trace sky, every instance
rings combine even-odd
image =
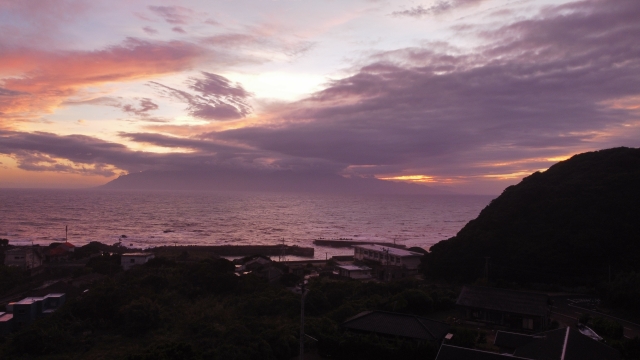
[[[496,194],[524,177],[578,153],[619,146],[640,147],[640,2],[636,0],[551,1],[547,0],[217,0],[145,1],[62,0],[0,1],[0,187],[82,188],[104,184],[122,175],[149,170],[242,169],[244,174],[283,171],[319,173],[417,183],[461,193]]]

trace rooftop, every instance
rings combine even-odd
[[[435,360],[462,360],[460,359],[469,360],[499,360],[516,359],[514,360],[523,359],[530,360],[530,359],[514,356],[510,354],[502,354],[466,348],[442,344]]]
[[[620,354],[616,349],[595,340],[585,335],[574,329],[568,328],[564,328],[536,334],[531,341],[515,350],[514,355],[527,358],[536,359],[593,360],[605,359],[612,360],[620,359]]]
[[[342,326],[348,329],[401,337],[433,341],[441,341],[448,332],[449,328],[448,324],[417,316],[407,314],[379,311],[365,311],[345,321]]]
[[[135,252],[133,253],[125,253],[120,256],[125,257],[142,256],[149,256],[153,255],[153,253],[147,252]]]
[[[548,309],[548,296],[544,294],[531,293],[494,288],[471,286],[464,286],[457,300],[456,304],[462,306],[522,314],[538,316],[546,316]]]
[[[348,265],[338,265],[337,268],[339,268],[350,271],[368,271],[372,269],[366,266]]]
[[[413,256],[423,256],[423,254],[402,249],[378,245],[355,245],[352,247],[366,250],[370,250],[380,252],[384,252],[388,251],[390,255],[402,257]]]
[[[45,298],[41,297],[27,297],[13,304],[31,304],[38,301],[41,301]]]

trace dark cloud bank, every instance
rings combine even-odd
[[[632,99],[640,95],[640,3],[634,0],[608,1],[590,0],[546,8],[537,16],[497,28],[464,28],[487,40],[485,45],[468,54],[452,54],[434,47],[402,49],[377,55],[354,75],[334,82],[326,89],[304,100],[277,108],[276,121],[270,124],[202,134],[191,138],[179,138],[147,133],[121,135],[129,140],[168,147],[189,148],[191,153],[156,154],[132,151],[121,145],[81,136],[61,136],[43,133],[0,132],[0,153],[13,154],[23,168],[48,165],[37,158],[41,155],[68,159],[78,164],[96,165],[96,171],[105,172],[108,164],[131,173],[113,182],[110,187],[144,187],[145,181],[176,187],[181,183],[208,183],[227,188],[275,188],[271,184],[283,184],[301,191],[307,188],[346,189],[375,187],[373,179],[349,180],[338,175],[366,176],[388,173],[424,174],[443,177],[478,176],[533,170],[552,165],[543,158],[608,147],[640,145],[637,108],[612,105],[620,99]],[[221,121],[240,119],[252,111],[246,102],[250,95],[242,87],[214,74],[204,73],[187,84],[189,92],[156,83],[151,84],[165,95],[186,103],[189,114],[203,119]],[[130,112],[154,110],[152,103],[141,103]],[[340,185],[347,182],[359,185]]]

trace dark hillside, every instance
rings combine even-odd
[[[556,164],[543,173],[537,172],[525,178],[519,184],[509,187],[483,210],[477,218],[471,221],[454,237],[432,246],[428,261],[428,271],[435,276],[472,280],[484,276],[485,257],[489,257],[490,278],[528,282],[581,283],[608,278],[610,266],[613,274],[640,270],[640,149],[628,148],[615,148],[580,154]]]

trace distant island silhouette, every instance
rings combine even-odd
[[[272,171],[263,171],[228,169],[200,171],[195,170],[181,171],[160,171],[152,170],[124,175],[97,188],[102,189],[125,190],[180,190],[203,191],[248,191],[318,193],[356,194],[451,194],[451,192],[422,185],[381,180],[374,178],[348,178],[336,174],[316,172]]]

